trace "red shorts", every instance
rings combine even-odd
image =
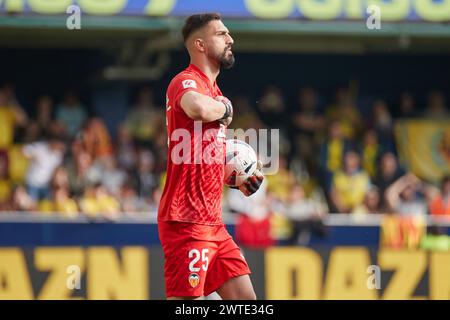
[[[220,288],[225,282],[232,278],[243,275],[250,274],[249,268],[240,250],[227,231],[224,225],[211,226],[172,221],[164,222],[159,221],[158,225],[159,235],[164,252],[165,262],[164,266],[166,293],[166,297],[198,297],[208,295]]]

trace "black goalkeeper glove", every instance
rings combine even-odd
[[[225,106],[225,110],[226,110],[222,118],[218,120],[220,121],[219,122],[225,126],[229,126],[232,121],[233,115],[233,107],[231,101],[227,98],[223,96],[218,96],[214,99],[216,100],[223,103]]]
[[[260,187],[264,179],[264,177],[261,171],[260,171],[263,166],[261,161],[258,161],[257,165],[257,169],[255,171],[252,176],[251,176],[239,187],[232,187],[232,189],[238,189],[247,197],[255,193]]]

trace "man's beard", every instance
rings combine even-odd
[[[233,54],[231,53],[228,57],[227,54],[228,50],[232,48],[231,47],[227,47],[222,54],[220,54],[217,58],[218,61],[221,69],[228,69],[232,68],[235,62],[235,59]]]

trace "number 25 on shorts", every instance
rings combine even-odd
[[[201,257],[202,266],[201,264],[201,269],[206,272],[208,268],[209,259],[208,258],[209,249],[202,249],[201,254],[200,251],[196,249],[192,249],[191,251],[190,249],[188,256],[191,261],[189,265],[189,271],[192,272],[198,272],[200,271],[200,267],[195,267],[195,266],[200,259]]]

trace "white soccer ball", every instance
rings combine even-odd
[[[226,151],[225,168],[224,181],[225,185],[232,187],[238,187],[242,185],[244,181],[254,173],[257,168],[257,156],[255,151],[250,145],[243,141],[235,139],[228,139],[226,142]]]

